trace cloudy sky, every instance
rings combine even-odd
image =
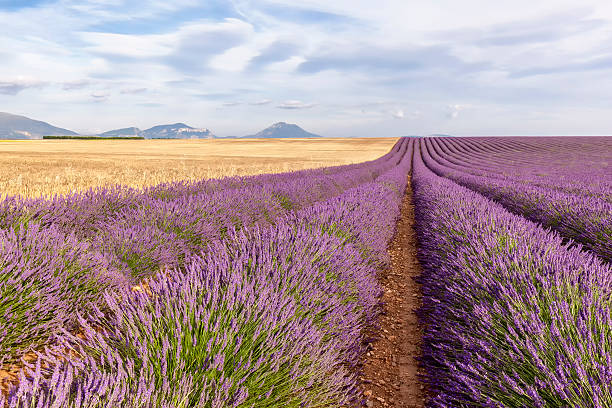
[[[84,133],[131,126],[145,128],[162,123],[184,122],[194,127],[209,127],[219,136],[251,134],[277,121],[295,122],[310,131],[329,136],[393,136],[438,133],[461,135],[612,134],[612,2],[597,0],[515,0],[509,3],[486,0],[379,0],[159,0],[151,1],[129,0],[0,0],[0,111],[21,114]]]

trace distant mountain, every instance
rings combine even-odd
[[[99,137],[143,137],[146,139],[185,139],[208,138],[215,138],[214,134],[209,129],[203,128],[194,128],[183,123],[174,123],[176,124],[160,125],[144,130],[141,130],[136,127],[131,127],[113,130],[98,134]]]
[[[279,122],[253,135],[244,136],[244,138],[318,138],[323,137],[306,131],[300,127],[294,124],[290,124],[283,122]]]
[[[42,139],[42,136],[47,135],[78,135],[74,132],[66,129],[56,127],[42,121],[35,120],[22,116],[0,112],[0,139]]]
[[[431,135],[427,135],[427,137],[454,137],[454,136],[447,134],[429,134]]]
[[[204,128],[194,128],[182,123],[175,123],[177,124],[161,125],[155,126],[149,129],[142,131],[140,135],[145,137],[147,139],[190,139],[213,138],[216,136],[208,129]]]
[[[141,132],[142,133],[140,129],[136,127],[127,127],[129,128],[118,129],[105,132],[97,135],[97,136],[104,137],[134,137],[141,136]]]

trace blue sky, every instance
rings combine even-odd
[[[281,0],[143,1],[139,0],[39,1],[0,0],[0,24],[2,31],[0,54],[0,111],[21,114],[84,133],[90,133],[131,126],[145,128],[162,123],[184,122],[197,127],[207,127],[220,136],[251,134],[277,121],[294,122],[313,132],[331,136],[392,136],[438,133],[462,135],[514,135],[611,134],[612,124],[612,3],[595,0],[516,0],[505,5],[487,0],[440,0],[427,2],[406,0]]]

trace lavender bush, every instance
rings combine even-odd
[[[101,235],[90,245],[107,255],[132,278],[143,279],[140,292],[125,288],[104,292],[102,303],[80,313],[78,321],[85,334],[78,337],[67,328],[23,373],[18,386],[0,398],[0,405],[54,407],[258,407],[281,406],[310,407],[337,406],[358,401],[355,365],[364,348],[361,329],[374,321],[380,291],[374,273],[385,261],[386,244],[392,234],[411,161],[411,143],[403,139],[385,159],[339,171],[312,172],[314,178],[296,179],[285,176],[276,184],[233,185],[229,190],[195,192],[192,185],[179,185],[174,193],[168,186],[152,189],[135,201],[91,216]],[[85,241],[93,238],[85,227],[79,231]],[[66,217],[69,221],[56,228],[67,228],[75,218]]]
[[[612,179],[606,171],[607,164],[605,160],[598,162],[599,166],[591,169],[591,173],[584,177],[581,184],[574,183],[573,188],[568,188],[565,182],[565,188],[551,188],[551,182],[544,186],[522,179],[515,174],[512,178],[493,177],[485,171],[470,172],[466,164],[459,165],[454,154],[444,154],[440,147],[445,141],[439,142],[427,139],[425,146],[427,153],[424,157],[428,166],[438,174],[449,178],[464,186],[474,190],[501,204],[511,211],[559,232],[563,236],[579,242],[608,262],[612,262],[612,202],[600,194],[587,194],[588,188],[579,189],[578,185],[587,185],[587,180],[592,179],[594,172],[601,173],[601,179],[610,179],[612,188]],[[524,164],[520,167],[529,169],[538,168],[545,172],[551,170],[537,162],[529,165]],[[568,171],[559,166],[554,172],[560,176]],[[474,160],[475,163],[486,163],[486,160]],[[607,190],[608,197],[612,190]],[[547,156],[541,152],[542,156]]]
[[[45,201],[10,197],[0,203],[0,358],[14,364],[26,352],[36,351],[36,362],[24,361],[19,384],[0,396],[1,407],[337,407],[362,403],[357,386],[358,362],[365,349],[363,329],[376,323],[381,290],[374,274],[388,261],[386,247],[392,236],[407,175],[412,165],[424,298],[424,364],[433,407],[612,407],[612,270],[609,265],[610,175],[591,176],[609,163],[609,138],[581,139],[486,138],[448,139],[400,140],[388,155],[369,163],[290,173],[185,183],[169,183],[140,190],[122,188],[100,189]],[[561,233],[547,230],[517,214],[521,214]]]
[[[424,298],[422,317],[425,325],[424,362],[427,371],[426,378],[433,395],[429,405],[437,407],[612,407],[612,268],[595,256],[567,243],[558,235],[507,211],[500,205],[474,192],[436,175],[428,169],[417,150],[413,171],[417,226],[421,247],[418,252],[425,271],[422,279]]]
[[[116,290],[125,286],[126,280],[112,264],[108,258],[90,249],[88,244],[77,241],[74,236],[64,234],[54,227],[43,228],[36,224],[30,224],[17,230],[0,230],[0,363],[15,362],[23,354],[44,345],[63,328],[72,330],[76,324],[76,311],[80,310],[85,311],[91,306],[99,304],[101,291],[108,289]]]
[[[287,174],[217,180],[199,183],[176,183],[141,191],[119,187],[95,190],[51,200],[29,200],[11,197],[0,202],[0,219],[4,229],[0,231],[0,248],[2,252],[0,312],[1,333],[0,360],[15,362],[25,353],[49,343],[61,327],[71,330],[75,327],[77,310],[84,313],[92,302],[99,301],[103,289],[135,286],[143,279],[184,265],[187,258],[206,249],[206,245],[224,237],[228,230],[261,224],[271,225],[275,219],[327,197],[331,197],[362,183],[393,167],[406,150],[406,145],[398,143],[388,155],[369,163]],[[317,196],[307,194],[318,189]]]

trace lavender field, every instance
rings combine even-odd
[[[403,139],[388,154],[373,162],[275,175],[238,177],[190,183],[169,183],[141,190],[127,188],[99,189],[51,200],[8,198],[0,204],[2,267],[0,294],[0,353],[4,366],[24,365],[16,383],[0,397],[3,406],[104,407],[204,407],[337,406],[358,401],[356,365],[364,350],[362,329],[374,321],[380,289],[374,273],[387,262],[386,246],[391,237],[411,164],[412,142]],[[33,350],[37,358],[20,358]]]
[[[382,290],[377,274],[389,265],[388,245],[392,241],[405,189],[413,189],[423,305],[418,312],[424,333],[419,357],[429,407],[612,407],[612,138],[402,138],[389,153],[371,162],[287,173],[162,184],[142,189],[124,187],[100,188],[51,199],[8,197],[0,202],[0,372],[5,378],[0,394],[0,407],[353,407],[365,405],[359,371],[368,350],[367,330],[378,330]]]
[[[425,327],[423,358],[427,373],[425,379],[431,391],[431,407],[612,407],[612,268],[610,264],[612,244],[612,138],[446,138],[421,140],[415,150],[412,183],[415,195],[417,229],[420,236],[420,258],[425,271],[422,277],[424,300],[422,316]]]

